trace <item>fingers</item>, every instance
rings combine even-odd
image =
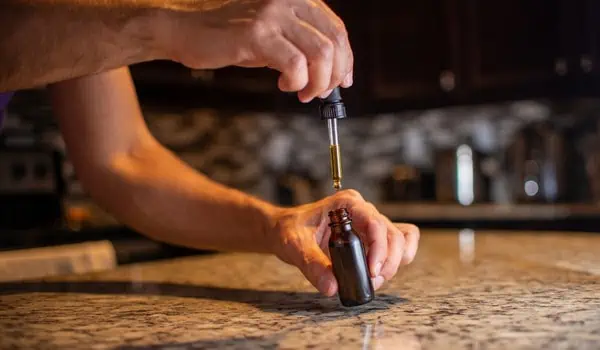
[[[309,102],[315,97],[321,94],[329,88],[333,66],[334,51],[334,47],[332,42],[315,28],[309,24],[303,21],[296,21],[291,23],[284,31],[285,37],[296,45],[304,54],[307,60],[309,77],[308,84],[299,93],[299,99],[303,102]]]
[[[377,290],[382,287],[385,282],[385,280],[383,276],[378,276],[374,278],[372,278],[372,283],[374,290]]]
[[[299,99],[303,102],[308,102],[318,96],[326,96],[326,92],[338,86],[349,87],[352,81],[353,56],[346,30],[341,20],[324,4],[320,1],[308,1],[294,9],[297,20],[288,22],[283,28],[283,33],[285,37],[302,51],[306,58],[308,64],[309,78],[308,83],[299,93]]]
[[[374,278],[380,275],[388,253],[387,234],[387,228],[383,222],[378,218],[371,218],[366,234],[367,238],[369,270],[372,278]]]
[[[420,237],[420,231],[418,227],[414,225],[410,224],[397,224],[396,227],[402,232],[404,236],[405,244],[404,253],[402,258],[401,265],[410,264],[414,259],[416,255],[418,248]]]
[[[403,258],[403,254],[405,250],[405,240],[404,235],[400,229],[395,226],[386,218],[386,225],[387,237],[388,251],[387,258],[380,274],[387,280],[390,280],[397,272]]]
[[[283,91],[297,91],[305,88],[308,83],[309,77],[308,68],[306,58],[302,51],[284,37],[274,32],[267,26],[255,28],[255,36],[259,39],[260,45],[258,48],[260,56],[268,58],[269,63],[269,67],[281,72],[278,84],[279,89]]]
[[[301,244],[294,248],[299,255],[295,264],[301,271],[310,283],[321,293],[326,296],[334,296],[337,292],[337,282],[331,268],[331,262],[325,254],[315,242],[306,242],[305,244]]]
[[[326,21],[320,21],[317,23],[328,24],[333,24],[322,30],[333,42],[336,47],[334,68],[332,74],[332,80],[330,84],[330,89],[332,89],[339,85],[344,88],[348,88],[352,86],[353,82],[353,74],[354,58],[353,53],[346,28],[343,22],[322,0],[319,4],[326,14],[327,13],[332,20],[328,22]]]
[[[346,28],[342,20],[322,1],[311,1],[314,6],[308,6],[306,12],[300,11],[296,12],[298,17],[310,23],[328,38],[332,43],[334,47],[334,60],[329,89],[330,90],[338,86],[347,87],[351,86],[350,82],[347,78],[351,78],[351,74],[354,59]]]
[[[374,206],[370,203],[364,201],[356,203],[348,208],[350,212],[354,225],[358,232],[362,234],[365,240],[365,244],[368,248],[367,258],[369,266],[369,271],[372,278],[379,276],[388,254],[387,233],[387,227],[385,222]]]
[[[360,235],[368,249],[368,258],[369,270],[374,288],[377,289],[382,286],[385,281],[393,278],[401,265],[409,264],[413,261],[417,251],[420,237],[419,229],[415,225],[407,224],[394,224],[384,216],[370,203],[366,202],[358,192],[351,190],[339,191],[333,198],[334,200],[333,206],[338,208],[345,207],[349,210],[353,222],[353,226]]]

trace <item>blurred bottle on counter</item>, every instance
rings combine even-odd
[[[452,203],[457,203],[466,206],[487,201],[489,200],[489,180],[482,170],[482,160],[486,155],[476,150],[471,137],[465,137],[455,147],[442,149],[436,153],[436,164],[435,168],[436,188],[436,197],[439,202]]]
[[[296,172],[289,171],[276,177],[276,199],[278,204],[286,206],[295,206],[309,203],[319,198],[315,192],[318,190],[318,181],[306,173]]]
[[[418,201],[422,199],[421,194],[421,183],[420,172],[416,167],[405,164],[397,164],[393,169],[389,177],[384,180],[383,185],[384,190],[383,193],[384,200],[388,202],[409,201]]]
[[[573,142],[573,148],[579,150],[579,152],[574,152],[577,160],[582,165],[583,171],[578,172],[579,168],[575,168],[575,173],[570,180],[578,185],[577,187],[572,185],[568,191],[577,193],[576,200],[595,203],[600,203],[600,121],[595,121],[595,123],[590,123],[586,121],[578,131],[572,133],[572,135],[577,135],[578,145]]]
[[[384,179],[382,185],[383,193],[382,197],[385,201],[392,202],[415,201],[430,201],[435,200],[435,175],[433,171],[433,161],[430,146],[427,141],[427,136],[422,128],[414,125],[406,128],[403,133],[402,138],[402,149],[398,151],[395,161],[395,165],[392,169],[389,176]]]
[[[565,165],[566,163],[565,140],[561,130],[549,122],[545,121],[527,126],[517,133],[514,143],[509,148],[507,154],[508,170],[511,174],[513,191],[514,196],[517,201],[523,203],[553,203],[562,201],[565,197],[566,175]]]

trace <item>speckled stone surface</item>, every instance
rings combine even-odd
[[[325,298],[318,296],[297,270],[272,257],[248,254],[223,254],[189,258],[124,267],[109,272],[49,279],[40,283],[0,283],[0,349],[332,349],[600,349],[600,235],[525,233],[448,231],[443,232],[424,232],[418,259],[378,292],[376,302],[354,309],[342,309],[335,298]]]

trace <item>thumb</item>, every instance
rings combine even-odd
[[[338,288],[336,280],[331,267],[331,263],[329,259],[315,242],[298,249],[301,255],[300,261],[297,266],[311,284],[317,288],[319,292],[326,296],[332,296],[336,294]]]

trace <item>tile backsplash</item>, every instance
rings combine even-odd
[[[232,186],[270,201],[289,204],[318,199],[332,192],[329,174],[329,151],[326,124],[316,115],[304,115],[265,113],[235,113],[211,109],[197,109],[180,112],[170,112],[166,109],[143,108],[148,127],[158,140],[177,154],[186,162],[216,181]],[[512,143],[516,132],[534,122],[549,120],[562,127],[578,130],[577,149],[583,153],[594,144],[596,132],[590,128],[600,108],[600,102],[584,100],[561,105],[538,101],[518,101],[491,105],[456,107],[381,115],[353,117],[349,110],[350,117],[339,122],[339,133],[344,173],[344,187],[359,190],[368,201],[379,202],[383,200],[386,189],[383,184],[392,173],[396,165],[406,164],[425,170],[434,170],[436,151],[457,145],[468,138],[474,148],[501,163],[503,153]],[[10,108],[7,123],[8,128],[28,128],[37,132],[59,148],[64,147],[54,124],[41,117]],[[64,169],[69,191],[74,196],[83,193],[67,160]],[[295,191],[295,200],[285,198],[286,189]]]

